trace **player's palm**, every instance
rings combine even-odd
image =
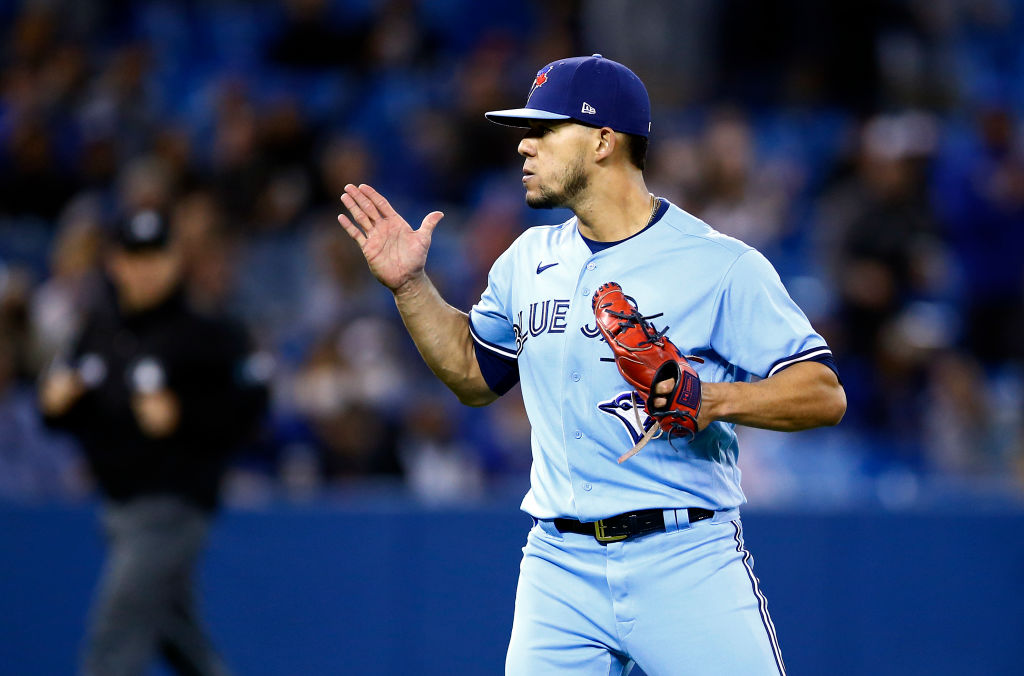
[[[425,217],[419,229],[415,230],[393,209],[386,199],[368,185],[354,186],[348,185],[341,200],[352,215],[352,221],[343,215],[338,216],[339,222],[349,235],[358,243],[372,273],[383,284],[394,291],[423,272],[434,227],[444,215],[439,212],[432,212]]]
[[[367,235],[366,241],[362,243],[361,247],[371,271],[383,284],[393,289],[398,287],[423,270],[430,242],[430,235],[421,228],[415,232],[403,218],[385,219],[377,224]]]

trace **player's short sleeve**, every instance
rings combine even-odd
[[[712,348],[727,361],[754,375],[768,377],[791,365],[804,361],[819,361],[838,373],[831,351],[823,337],[814,330],[806,316],[789,295],[776,271],[768,260],[756,250],[750,249],[738,257],[724,276],[712,322],[710,343]]]
[[[470,332],[475,344],[476,357],[483,376],[491,390],[498,394],[503,394],[513,387],[519,379],[517,358],[518,354],[517,339],[511,314],[507,309],[509,301],[507,290],[511,285],[511,280],[504,273],[507,255],[503,255],[495,263],[488,276],[488,283],[479,300],[469,312]]]

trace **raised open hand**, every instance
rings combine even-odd
[[[443,217],[443,213],[435,211],[426,215],[416,231],[395,211],[388,201],[373,188],[365,184],[358,186],[348,184],[340,200],[352,216],[351,220],[343,214],[338,216],[339,223],[360,247],[372,273],[379,281],[394,292],[423,273],[433,231],[437,224]]]

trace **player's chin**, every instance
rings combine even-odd
[[[532,190],[528,188],[525,197],[526,205],[535,209],[549,209],[558,208],[562,206],[561,200],[554,194],[549,191],[541,190]]]

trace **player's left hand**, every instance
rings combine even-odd
[[[718,383],[701,382],[701,408],[697,417],[697,432],[703,431],[714,419],[712,412],[712,402],[716,400],[717,388]],[[667,396],[654,396],[658,395],[671,395],[675,388],[675,379],[668,379],[660,382],[655,386],[652,395],[652,406],[658,408],[667,406]]]

